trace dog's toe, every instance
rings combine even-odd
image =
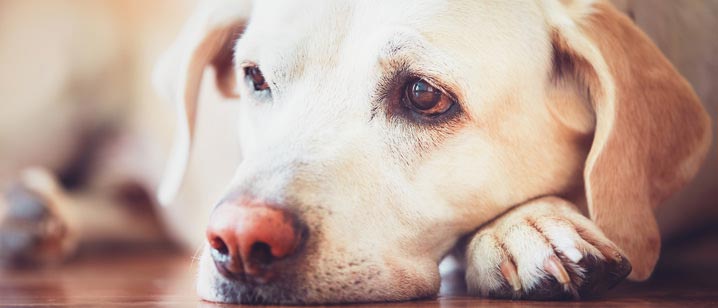
[[[631,271],[631,264],[601,232],[589,225],[591,221],[579,215],[566,215],[560,212],[520,212],[515,216],[497,222],[493,225],[479,231],[467,244],[467,285],[471,294],[497,298],[543,300],[579,299],[591,297],[604,292],[623,280]]]
[[[24,181],[11,187],[5,194],[1,195],[0,210],[0,267],[23,267],[60,262],[74,246],[74,242],[65,221],[57,210],[52,196],[28,185]]]
[[[623,256],[618,251],[616,257],[602,259],[592,256],[586,258],[579,262],[578,267],[584,271],[583,281],[581,285],[576,287],[581,298],[589,298],[606,291],[612,288],[625,279],[632,269],[630,262]]]

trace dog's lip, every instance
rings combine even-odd
[[[274,277],[272,272],[264,270],[260,268],[252,267],[246,268],[248,267],[243,268],[241,272],[233,272],[226,268],[224,265],[217,261],[214,261],[215,266],[219,274],[232,281],[238,283],[251,286],[258,285],[263,285],[269,283]]]
[[[202,296],[200,292],[200,298],[204,301],[221,304],[258,305],[301,305],[306,303],[306,299],[294,293],[297,289],[297,285],[291,284],[287,285],[287,281],[277,281],[279,284],[265,282],[245,274],[233,274],[231,278],[221,275],[215,276],[214,281],[210,288],[209,296]]]

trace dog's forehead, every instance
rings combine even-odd
[[[385,33],[393,29],[428,29],[431,17],[445,10],[447,2],[443,0],[414,1],[318,1],[304,2],[275,0],[277,1],[258,1],[254,7],[247,32],[237,46],[237,58],[258,58],[265,69],[271,66],[295,67],[310,64],[309,61],[318,60],[325,66],[331,66],[332,62],[337,60],[343,49],[354,48],[351,52],[354,58],[361,53],[371,53],[372,56],[381,49],[383,41],[374,39],[377,33]]]
[[[395,32],[412,32],[438,49],[451,52],[450,57],[461,60],[473,61],[472,65],[483,65],[495,68],[509,67],[500,61],[514,61],[513,55],[538,49],[531,44],[544,40],[543,34],[537,33],[543,25],[542,14],[538,6],[531,0],[519,5],[497,0],[476,1],[426,0],[411,1],[403,0],[369,1],[321,0],[306,2],[279,0],[263,0],[255,3],[247,31],[236,47],[237,61],[249,60],[259,62],[265,72],[271,69],[286,77],[301,73],[308,67],[338,67],[338,62],[347,60],[360,67],[366,67],[367,61],[375,61],[380,52],[396,37]],[[350,57],[341,57],[349,53]],[[534,43],[526,41],[531,38]]]

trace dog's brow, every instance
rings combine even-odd
[[[281,48],[272,48],[265,50],[264,54],[257,52],[259,48],[258,42],[252,41],[238,41],[235,47],[234,56],[235,65],[240,66],[241,63],[248,62],[253,62],[259,65],[264,75],[272,85],[273,91],[277,91],[277,85],[285,85],[303,74],[305,67],[305,63],[301,60],[306,58],[306,55],[301,48],[291,48],[286,45],[282,45]]]

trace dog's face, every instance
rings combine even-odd
[[[551,52],[538,8],[527,5],[518,11],[505,1],[468,3],[437,1],[336,2],[332,1],[307,3],[262,1],[256,4],[246,30],[236,45],[234,58],[238,73],[241,114],[239,131],[243,158],[230,189],[261,199],[269,199],[288,208],[309,226],[307,242],[299,260],[284,272],[276,285],[244,287],[220,277],[206,252],[200,287],[203,298],[221,301],[257,298],[280,302],[335,302],[406,299],[435,294],[439,284],[437,264],[460,236],[513,205],[547,190],[550,177],[570,179],[567,172],[578,168],[578,155],[559,165],[576,152],[556,135],[559,131],[543,105]],[[257,89],[258,68],[267,87]],[[513,13],[501,19],[491,15],[510,9]],[[528,146],[533,150],[517,151],[520,145]],[[527,184],[509,180],[523,178]]]
[[[290,213],[306,227],[300,250],[286,262],[280,263],[271,282],[261,283],[226,278],[215,265],[208,245],[200,260],[199,293],[206,300],[225,302],[322,303],[407,299],[435,295],[439,286],[438,263],[460,237],[517,204],[542,195],[565,193],[581,183],[582,171],[596,122],[590,100],[556,82],[556,39],[545,13],[551,6],[528,1],[429,1],[259,1],[252,6],[250,18],[241,22],[243,32],[238,41],[231,40],[234,71],[228,79],[241,107],[238,129],[243,159],[224,201],[240,196],[271,203]],[[212,64],[223,63],[211,58]]]

